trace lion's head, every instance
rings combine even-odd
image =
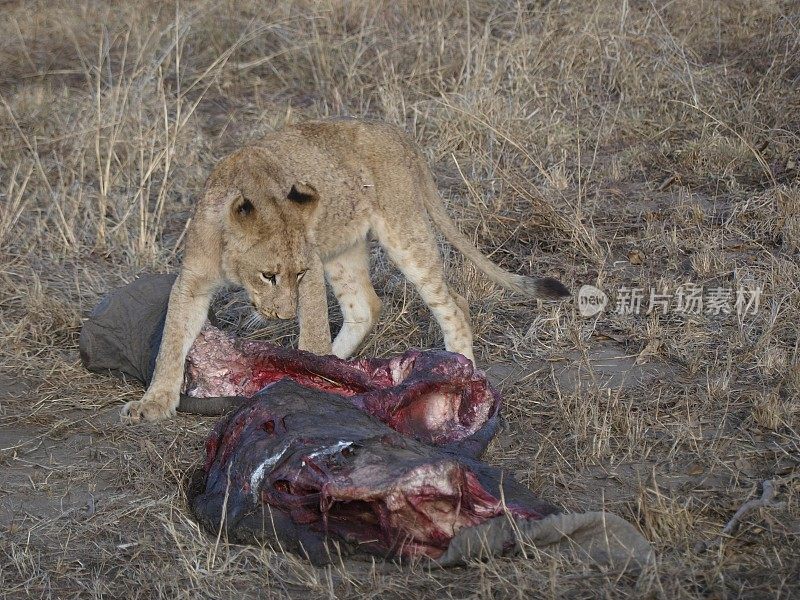
[[[227,278],[245,289],[255,310],[265,318],[293,319],[296,315],[299,285],[312,263],[314,255],[313,245],[308,238],[309,224],[315,213],[319,199],[316,189],[310,184],[296,180],[285,173],[271,154],[256,148],[247,148],[234,154],[221,162],[211,175],[207,183],[206,194],[213,197],[225,213],[225,230],[222,249],[222,269]]]

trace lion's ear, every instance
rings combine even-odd
[[[252,202],[241,194],[237,194],[233,199],[230,206],[231,213],[234,218],[240,218],[247,217],[256,211]]]
[[[319,196],[317,190],[311,185],[305,182],[296,182],[291,188],[287,195],[287,199],[296,204],[305,205],[315,203],[319,200]]]

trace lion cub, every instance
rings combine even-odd
[[[223,159],[210,175],[188,231],[182,268],[172,290],[154,378],[142,400],[127,403],[121,412],[124,421],[157,420],[173,416],[178,404],[186,355],[204,323],[214,292],[227,282],[244,286],[255,309],[266,318],[300,319],[299,349],[346,358],[355,352],[377,319],[382,305],[369,279],[367,235],[372,233],[425,301],[443,331],[445,348],[473,360],[472,335],[466,302],[447,287],[431,221],[464,254],[492,280],[509,289],[537,298],[556,299],[570,294],[555,278],[534,279],[509,273],[491,262],[462,234],[446,214],[429,167],[414,143],[401,131],[389,125],[346,120],[301,123],[270,134],[256,144],[244,148]],[[326,277],[341,307],[345,323],[332,344],[327,314]]]

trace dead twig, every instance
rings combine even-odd
[[[771,480],[765,480],[762,484],[762,493],[761,498],[748,501],[743,504],[736,512],[723,529],[718,538],[711,542],[698,541],[694,547],[695,552],[700,553],[714,548],[720,545],[724,538],[728,537],[734,534],[746,514],[758,508],[781,508],[785,506],[785,502],[775,502],[775,483]]]

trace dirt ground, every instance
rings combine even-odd
[[[3,597],[590,598],[788,598],[800,596],[800,150],[800,9],[794,0],[533,2],[226,1],[112,3],[84,0],[73,2],[4,2],[0,22],[0,591]],[[181,487],[184,475],[202,459],[202,443],[214,419],[180,416],[167,423],[123,426],[117,416],[122,404],[143,394],[137,383],[84,372],[76,348],[82,319],[105,292],[143,273],[173,270],[179,265],[185,225],[211,166],[228,152],[287,122],[338,114],[386,120],[406,129],[426,152],[451,215],[482,250],[510,271],[559,277],[577,294],[558,305],[531,302],[495,287],[443,242],[450,282],[470,303],[477,359],[503,390],[508,427],[488,451],[487,461],[510,469],[538,495],[569,510],[611,510],[636,524],[658,552],[657,565],[639,574],[619,574],[543,552],[445,570],[410,564],[347,560],[320,569],[278,548],[234,546],[200,531],[187,510]],[[385,306],[380,321],[361,354],[387,356],[412,347],[441,348],[441,333],[414,290],[376,247],[373,280]],[[220,319],[239,334],[293,344],[295,326],[276,322],[254,330],[240,291],[222,294],[215,307]],[[730,535],[720,533],[740,506],[761,496],[766,481],[775,486],[774,506],[749,511]],[[581,316],[578,290],[587,283],[604,291],[610,303],[594,317]],[[705,308],[678,307],[680,290],[702,285]],[[736,290],[760,290],[758,307],[737,311]],[[730,290],[729,312],[711,310],[710,290]],[[647,311],[651,288],[669,297],[668,311]],[[642,310],[621,311],[633,288],[643,291]],[[342,317],[331,307],[335,328]]]

